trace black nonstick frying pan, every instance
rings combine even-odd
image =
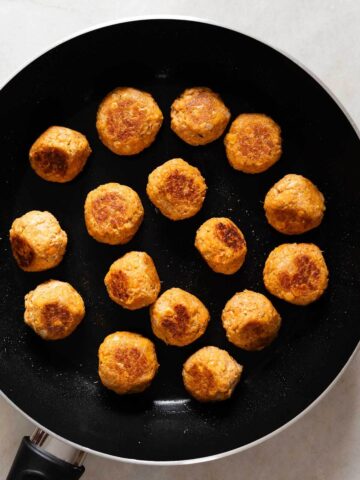
[[[84,33],[46,52],[16,75],[0,92],[1,197],[0,286],[0,386],[4,395],[29,417],[49,431],[90,451],[142,462],[172,462],[202,459],[245,447],[285,425],[312,404],[336,378],[356,348],[360,337],[360,190],[360,144],[358,135],[339,106],[316,80],[286,56],[253,39],[229,29],[194,21],[167,19],[151,19],[111,25]],[[227,300],[236,292],[246,288],[265,293],[261,274],[266,256],[276,245],[290,241],[314,242],[323,250],[330,272],[329,289],[319,301],[307,307],[293,306],[271,297],[284,320],[279,337],[268,349],[254,353],[243,352],[227,342],[219,317]],[[188,86],[206,85],[221,94],[234,119],[240,112],[263,112],[274,118],[282,127],[284,152],[281,160],[264,174],[246,175],[232,169],[226,160],[222,139],[203,147],[190,147],[174,135],[169,126],[170,103]],[[167,346],[152,336],[147,309],[132,312],[121,309],[108,298],[102,279],[111,263],[129,250],[143,250],[152,255],[162,281],[162,290],[176,286],[194,293],[206,304],[212,315],[206,335],[185,349]],[[136,157],[118,157],[101,145],[95,127],[97,105],[107,92],[120,85],[134,86],[151,92],[165,115],[164,124],[154,144]],[[139,332],[155,341],[161,369],[152,386],[144,394],[120,397],[102,387],[97,376],[97,349],[104,337],[117,329]],[[145,207],[145,220],[137,236],[126,246],[108,246],[95,242],[86,232],[83,217],[83,204],[88,191],[109,180],[129,185],[139,193]],[[23,297],[30,289],[50,278],[69,281],[82,294],[88,311],[82,325],[67,340],[45,343],[23,324]],[[290,238],[277,233],[266,222],[262,203],[267,190],[286,173],[299,173],[311,179],[324,193],[328,207],[322,226],[306,234]],[[8,230],[14,218],[32,209],[51,211],[69,235],[69,249],[60,267],[41,273],[25,273],[17,267],[10,253]],[[147,176],[157,165],[178,156],[199,167],[210,187],[202,211],[190,220],[173,223],[155,210],[145,194]],[[63,125],[85,133],[94,151],[83,173],[68,184],[47,183],[34,174],[28,163],[28,149],[36,138],[50,125]],[[189,398],[180,379],[183,361],[192,353],[206,344],[227,349],[244,367],[244,375],[232,399],[220,404],[199,404]],[[233,276],[215,274],[206,266],[193,246],[195,232],[200,224],[211,216],[229,216],[240,226],[247,240],[249,252],[244,267]]]

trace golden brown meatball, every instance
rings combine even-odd
[[[162,113],[154,99],[149,93],[129,87],[119,87],[109,93],[103,100],[98,108],[96,125],[99,136],[104,145],[117,155],[134,155],[139,153],[152,144],[162,124],[163,118]]]
[[[153,261],[147,253],[132,251],[115,261],[111,266],[105,277],[105,284],[109,295],[112,300],[123,307],[130,310],[134,310],[142,308],[154,303],[158,296],[161,288],[160,281]]]
[[[199,350],[188,358],[183,367],[183,379],[186,390],[197,400],[201,402],[206,402],[221,401],[230,398],[238,382],[239,382],[243,367],[236,362],[226,351],[213,346],[208,346]]]
[[[55,267],[60,263],[65,253],[67,242],[67,235],[61,228],[57,220],[50,212],[44,211],[31,211],[14,220],[10,230],[10,240],[12,252],[19,267],[25,271],[33,272],[45,270]]]
[[[138,334],[127,332],[116,332],[107,336],[99,348],[98,354],[99,362],[98,372],[102,383],[105,387],[120,395],[125,394],[138,393],[143,391],[149,387],[157,372],[159,366],[154,345],[150,340]]]
[[[120,244],[124,244],[130,241],[136,233],[142,222],[144,214],[144,210],[140,199],[138,195],[134,190],[127,186],[116,183],[109,183],[100,186],[90,192],[87,196],[85,203],[85,220],[88,233],[97,241],[113,245]]]
[[[290,244],[283,244],[275,248],[269,255],[266,261],[263,274],[265,286],[270,293],[290,303],[298,305],[306,305],[315,301],[323,294],[327,287],[328,283],[328,270],[323,256],[319,248],[315,244],[301,243],[294,243]]]
[[[303,176],[294,174],[287,174],[271,188],[265,197],[264,208],[268,222],[279,232],[290,235],[304,233],[318,226],[322,221],[325,209],[324,198],[322,194],[312,182]]]
[[[230,119],[230,112],[223,102],[219,95],[208,88],[204,87],[193,87],[185,90],[173,103],[171,107],[171,128],[179,137],[187,143],[194,146],[203,145],[207,144],[219,138],[223,133]]]
[[[250,174],[260,173],[266,170],[279,160],[282,152],[281,143],[281,132],[280,128],[272,119],[265,115],[261,114],[240,114],[233,122],[225,138],[226,154],[230,164],[234,169]]]
[[[151,322],[153,333],[167,344],[178,346],[184,346],[193,342],[203,335],[207,327],[210,318],[208,310],[202,302],[195,296],[179,288],[171,288],[163,293],[150,308]]]
[[[211,269],[218,273],[228,274],[233,274],[239,270],[244,262],[247,251],[246,241],[240,229],[228,218],[221,217],[219,218],[212,218],[204,222],[197,231],[195,241],[195,246],[198,250]]]
[[[69,336],[77,327],[85,315],[85,308],[83,300],[79,293],[68,283],[55,280],[49,280],[39,285],[25,296],[25,308],[24,321],[29,326],[41,337],[46,340],[58,340]]]
[[[278,334],[281,322],[281,317],[272,304],[264,295],[249,290],[245,290],[235,294],[226,304],[222,314],[222,322],[226,332],[227,337],[229,341],[242,349],[252,351],[261,350],[272,342]]]
[[[85,136],[77,131],[68,128],[57,126],[52,126],[45,131],[35,142],[30,149],[29,156],[31,166],[38,175],[45,180],[53,182],[64,183],[73,180],[83,169],[91,152],[91,149]]]
[[[151,201],[161,212],[165,216],[172,220],[181,220],[189,218],[195,215],[201,208],[204,201],[207,188],[205,181],[200,172],[197,168],[190,165],[179,157],[168,161],[154,170],[149,176],[146,191]]]

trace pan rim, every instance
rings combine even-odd
[[[109,454],[80,445],[59,435],[42,425],[21,409],[0,389],[0,396],[17,411],[33,424],[55,438],[72,447],[103,458],[131,464],[161,466],[177,466],[204,463],[221,459],[241,452],[256,446],[275,436],[294,424],[314,408],[332,389],[342,376],[359,351],[360,341],[357,345],[345,364],[334,379],[318,397],[297,415],[277,429],[254,441],[240,447],[213,455],[193,459],[160,461],[127,458]],[[224,29],[247,36],[280,53],[302,69],[320,85],[338,106],[349,122],[360,140],[360,131],[356,124],[343,104],[322,80],[301,62],[286,52],[255,36],[246,34],[226,24],[220,23],[210,19],[184,15],[155,14],[151,15],[130,16],[107,22],[102,22],[77,31],[53,43],[26,61],[10,75],[6,79],[0,86],[0,91],[23,70],[39,58],[62,44],[82,35],[107,27],[125,23],[153,20],[176,20],[206,24]]]
[[[322,401],[338,382],[345,372],[359,351],[360,341],[346,363],[335,378],[321,394],[301,412],[291,420],[272,432],[254,441],[240,447],[217,454],[193,459],[166,461],[142,460],[117,456],[98,451],[75,443],[55,433],[35,420],[22,410],[8,397],[0,389],[0,396],[10,405],[24,417],[28,420],[33,423],[35,427],[39,428],[58,440],[76,449],[110,460],[114,460],[120,462],[138,465],[161,466],[173,466],[190,465],[210,462],[231,456],[257,446],[274,437],[293,425],[299,420],[307,414]]]

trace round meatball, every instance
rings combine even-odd
[[[186,390],[197,400],[201,402],[208,402],[221,401],[230,398],[234,390],[240,379],[243,367],[236,362],[226,351],[213,346],[208,346],[199,350],[188,358],[183,367],[183,379]]]
[[[187,143],[194,146],[205,145],[219,138],[223,133],[230,119],[230,112],[223,102],[219,95],[208,88],[203,87],[187,88],[173,103],[171,109],[171,128],[179,137]]]
[[[83,169],[91,152],[91,149],[85,136],[77,131],[68,128],[57,126],[52,126],[45,131],[35,142],[32,146],[29,153],[30,164],[33,169],[42,179],[53,182],[64,183],[73,180]]]
[[[88,233],[97,241],[113,245],[124,244],[130,241],[136,233],[142,222],[144,214],[144,210],[140,199],[138,195],[134,190],[127,186],[116,183],[109,183],[100,186],[90,192],[87,196],[85,203],[85,220]]]
[[[249,290],[245,290],[235,294],[226,304],[222,314],[222,322],[225,329],[228,340],[237,346],[245,350],[252,351],[261,350],[272,342],[277,335],[281,324],[281,317],[272,304],[264,295]]]
[[[79,293],[68,283],[56,280],[49,280],[39,285],[25,296],[25,306],[24,321],[29,326],[44,340],[58,340],[68,337],[77,327],[84,317],[85,313],[85,308],[83,300]]]
[[[46,270],[57,266],[61,261],[65,253],[67,244],[67,234],[62,230],[58,221],[50,212],[44,211],[31,211],[14,220],[10,230],[10,240],[12,252],[19,267],[25,271],[33,272]]]
[[[275,248],[269,255],[266,261],[263,273],[264,281],[267,290],[274,295],[290,303],[298,305],[306,305],[315,301],[323,294],[327,287],[328,283],[328,270],[323,256],[319,248],[315,244],[301,243],[293,243],[291,244],[283,244]]]
[[[151,323],[153,332],[156,336],[168,344],[178,346],[184,346],[193,342],[203,335],[207,327],[210,318],[208,310],[200,300],[195,296],[179,288],[171,288],[163,293],[150,308]]]
[[[322,194],[312,182],[303,176],[294,174],[287,174],[270,189],[265,198],[264,207],[267,219],[270,225],[281,233],[291,235],[304,233],[318,226],[323,219],[325,208],[324,198]]]
[[[105,387],[120,395],[125,394],[138,393],[143,391],[149,387],[157,372],[159,366],[154,345],[150,340],[138,334],[122,331],[124,332],[116,332],[107,336],[99,348],[98,354],[99,362],[98,372],[102,383]]]
[[[154,264],[152,259],[147,253],[132,251],[115,261],[111,266],[105,277],[105,285],[111,299],[125,309],[134,310],[142,308],[154,303],[158,296],[161,288],[160,281]]]
[[[151,201],[161,212],[166,217],[174,221],[186,219],[191,217],[198,213],[202,206],[205,198],[207,187],[205,181],[200,172],[197,168],[190,165],[179,157],[168,161],[154,170],[149,176],[146,191]]]
[[[239,270],[244,262],[247,251],[246,241],[240,229],[228,218],[219,217],[221,218],[212,218],[204,222],[197,231],[195,241],[195,246],[198,250],[211,269],[218,273],[227,274],[233,274]]]
[[[129,87],[119,87],[109,93],[103,100],[98,108],[96,125],[100,139],[107,148],[117,155],[134,155],[139,153],[152,144],[162,124],[163,118],[162,113],[154,99],[149,93]]]
[[[230,129],[225,138],[226,155],[231,166],[235,169],[243,172],[252,174],[264,172],[266,170],[279,160],[282,152],[281,141],[281,132],[280,128],[272,119],[265,115],[261,114],[241,114],[232,123]]]

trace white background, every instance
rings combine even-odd
[[[148,14],[168,14],[191,15],[210,19],[255,36],[292,55],[313,71],[336,95],[350,113],[357,125],[360,125],[360,100],[359,91],[360,69],[360,4],[358,0],[190,0],[69,0],[0,0],[0,85],[26,61],[63,37],[101,22],[113,21],[121,17]],[[360,355],[357,355],[345,374],[325,399],[303,418],[276,437],[248,451],[211,463],[182,467],[154,467],[123,464],[91,456],[87,458],[84,480],[146,479],[151,480],[179,479],[210,480],[231,480],[235,478],[251,480],[356,480],[360,478],[359,448],[360,444]],[[32,432],[33,426],[0,398],[0,479],[4,478],[21,437]],[[326,172],[326,159],[324,159],[324,172]]]

